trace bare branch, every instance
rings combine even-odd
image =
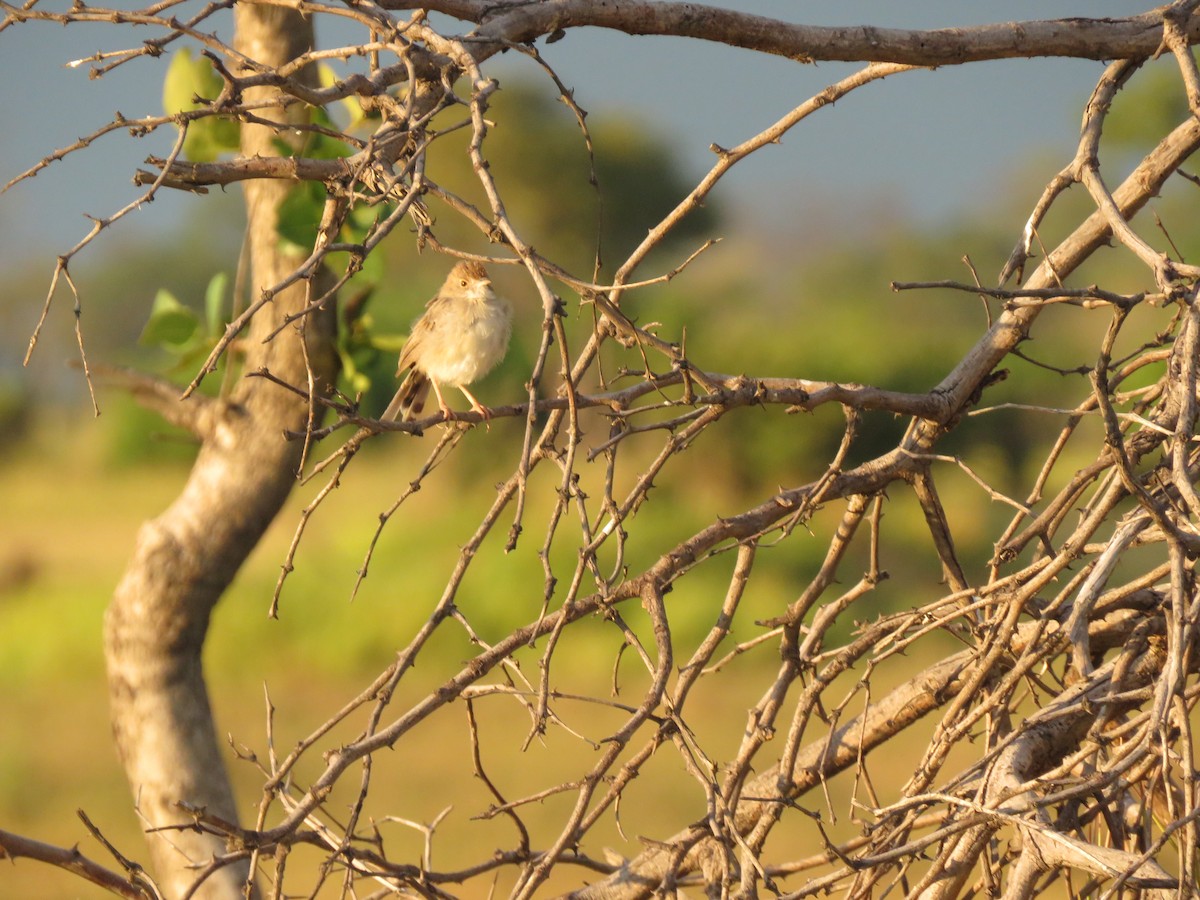
[[[14,859],[24,858],[54,866],[69,871],[115,895],[133,900],[162,900],[162,896],[152,882],[144,872],[138,871],[127,877],[106,868],[86,857],[76,847],[68,849],[51,845],[0,830],[0,858]]]
[[[583,0],[564,0],[531,6],[518,0],[436,0],[419,6],[482,24],[475,36],[478,41],[526,42],[575,27],[603,27],[629,34],[673,35],[708,40],[805,62],[839,60],[926,66],[941,66],[993,59],[1042,56],[1065,56],[1100,60],[1153,55],[1161,45],[1166,7],[1128,18],[1091,19],[1087,18],[1016,22],[938,30],[908,30],[861,26],[806,26],[716,7],[698,7],[693,4],[637,0],[599,6]],[[1190,43],[1200,39],[1200,18],[1192,11],[1175,24]],[[411,9],[417,6],[404,0],[382,0],[386,9]]]

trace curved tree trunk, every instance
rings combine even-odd
[[[170,508],[141,528],[131,562],[114,595],[105,619],[105,644],[115,740],[140,813],[153,828],[192,821],[181,801],[235,822],[238,817],[211,714],[201,664],[201,651],[212,609],[285,500],[294,482],[302,447],[282,436],[285,429],[303,429],[309,412],[306,400],[263,379],[242,377],[231,396],[218,400],[193,395],[171,418],[184,419],[201,440],[201,447],[185,487]],[[245,373],[264,368],[289,383],[306,386],[310,367],[318,385],[331,381],[337,371],[332,344],[335,318],[331,308],[308,318],[303,333],[290,326],[268,343],[263,340],[289,314],[303,308],[312,298],[303,282],[277,294],[252,320],[245,342]],[[238,48],[268,66],[278,66],[312,46],[311,22],[295,12],[282,8],[239,4],[235,9]],[[280,254],[275,226],[277,209],[291,185],[280,182],[251,181],[245,185],[252,270],[252,297],[282,280],[299,261]],[[168,897],[177,897],[197,879],[200,867],[225,849],[220,840],[191,830],[152,831],[149,837],[156,879]],[[209,876],[195,898],[240,897],[248,874],[245,865],[225,867]],[[277,155],[272,129],[243,125],[243,155]],[[266,110],[259,115],[276,118],[304,114]],[[254,101],[269,96],[273,89],[260,87]],[[322,290],[320,274],[312,289]]]

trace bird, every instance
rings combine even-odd
[[[408,370],[396,394],[381,417],[385,420],[409,422],[421,414],[431,386],[437,397],[440,409],[447,420],[456,419],[456,414],[446,402],[441,390],[442,385],[457,387],[470,402],[471,408],[486,420],[492,417],[492,411],[477,400],[466,387],[489,373],[504,358],[510,341],[512,309],[509,303],[495,293],[486,268],[479,262],[463,261],[454,265],[440,289],[426,305],[425,311],[414,323],[399,358],[396,376],[400,378]]]

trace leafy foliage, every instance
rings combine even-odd
[[[163,106],[169,116],[206,109],[209,103],[220,95],[224,83],[208,56],[193,56],[189,48],[183,47],[174,54],[164,79]],[[212,162],[223,153],[237,151],[239,144],[240,127],[237,120],[226,116],[207,115],[197,118],[188,118],[182,151],[185,157],[196,162]]]
[[[148,320],[139,338],[139,343],[148,347],[156,347],[169,353],[177,367],[193,365],[206,356],[221,336],[229,319],[228,276],[223,272],[217,272],[205,287],[202,316],[183,303],[169,289],[161,288],[155,295]]]

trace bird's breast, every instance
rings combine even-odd
[[[436,335],[442,346],[435,351],[422,353],[425,373],[439,383],[457,386],[469,384],[489,373],[505,356],[511,333],[511,311],[505,301],[498,299],[487,303],[475,304],[464,318],[461,331]]]

